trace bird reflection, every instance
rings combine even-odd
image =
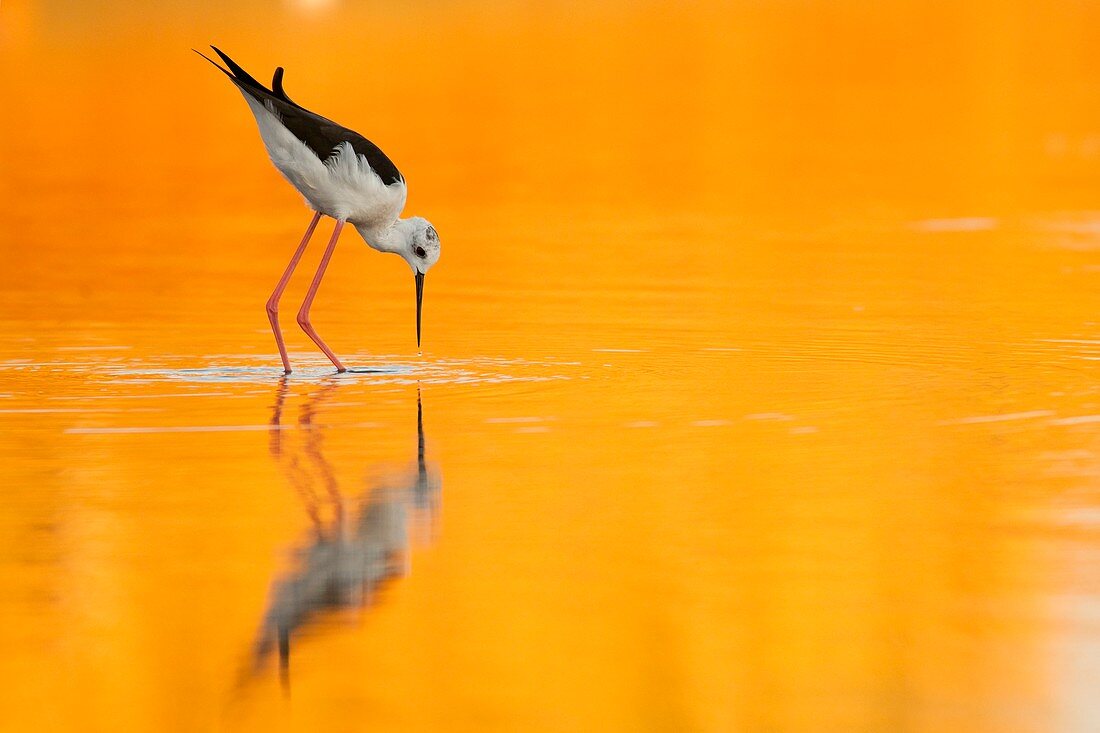
[[[424,516],[430,529],[437,514],[440,497],[440,482],[425,455],[422,403],[417,394],[417,463],[396,481],[371,485],[356,498],[345,498],[340,491],[336,474],[324,451],[325,428],[316,423],[317,415],[338,385],[335,380],[311,395],[300,408],[296,431],[288,431],[283,422],[288,388],[285,378],[280,384],[272,414],[269,450],[302,502],[312,524],[307,538],[293,548],[295,568],[274,580],[255,649],[254,668],[259,670],[277,648],[283,686],[289,685],[291,647],[295,634],[331,613],[369,606],[376,592],[389,581],[408,573],[410,521]]]

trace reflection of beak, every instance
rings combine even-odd
[[[420,348],[421,340],[421,326],[422,304],[425,274],[417,272],[415,276],[416,290],[416,332],[418,349]]]

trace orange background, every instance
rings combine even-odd
[[[772,2],[654,3],[59,3],[4,0],[0,8],[0,562],[0,728],[7,730],[488,730],[1075,731],[1095,728],[1097,530],[1096,252],[1100,247],[1100,6],[1093,3]],[[261,80],[282,64],[290,97],[378,142],[410,181],[408,210],[435,223],[445,251],[426,283],[424,359],[414,357],[412,289],[405,265],[345,235],[313,311],[318,330],[351,365],[399,365],[397,375],[332,377],[287,316],[283,322],[298,373],[282,388],[262,305],[309,219],[299,197],[271,168],[239,93],[189,49],[214,42]],[[439,513],[410,512],[409,574],[384,584],[362,607],[318,615],[294,638],[288,693],[273,664],[249,661],[274,582],[296,568],[293,552],[315,531],[295,481],[334,482],[349,508],[409,476],[419,383],[430,461],[441,482]],[[309,276],[299,272],[284,302],[298,304]],[[282,389],[284,431],[268,430]],[[273,434],[285,435],[287,454],[272,454]]]

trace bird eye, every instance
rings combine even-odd
[[[424,248],[420,246],[416,246],[414,250],[415,253],[418,257],[423,258],[426,256],[426,252]]]

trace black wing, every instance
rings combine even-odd
[[[309,148],[323,162],[333,156],[341,143],[348,142],[357,154],[365,156],[370,166],[386,185],[404,181],[403,177],[391,160],[373,143],[361,135],[298,105],[287,96],[282,85],[283,68],[277,68],[273,80],[273,89],[267,89],[218,48],[210,46],[229,67],[228,71],[200,52],[195,51],[224,73],[243,91],[275,111],[286,128]]]

